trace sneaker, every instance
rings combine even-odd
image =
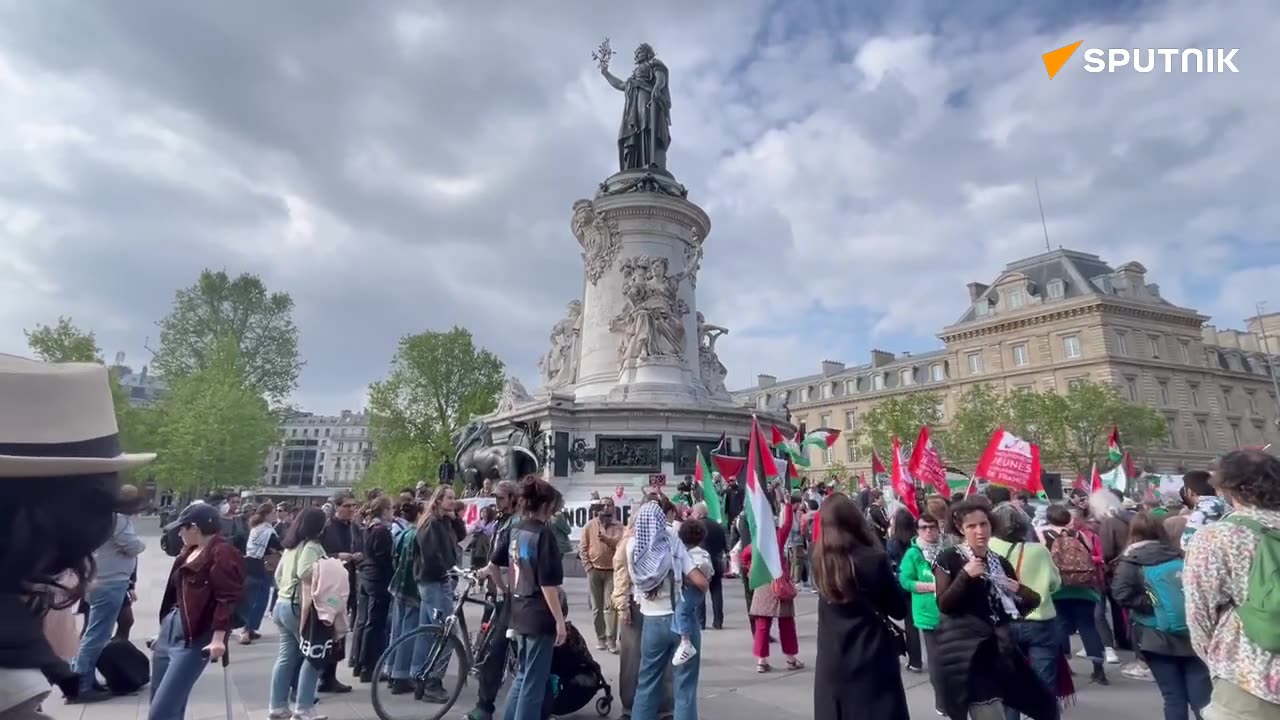
[[[616,642],[607,642],[607,652],[614,655],[618,655],[619,651],[618,646]]]
[[[389,691],[391,695],[401,695],[413,692],[413,682],[407,678],[405,679],[394,679],[391,681]]]
[[[1090,678],[1092,682],[1104,686],[1109,686],[1110,684],[1109,680],[1106,675],[1104,670],[1100,667],[1099,667],[1093,671]]]
[[[1104,652],[1105,662],[1108,664],[1119,664],[1120,660],[1114,648],[1107,647]]]
[[[1083,648],[1076,652],[1075,657],[1083,659],[1088,657],[1087,651]]]
[[[672,661],[672,666],[680,666],[687,662],[697,655],[697,649],[688,640],[682,640],[674,654]]]
[[[598,638],[596,646],[596,650],[602,650],[602,651],[607,649],[607,645],[606,641],[602,638]]]
[[[287,707],[270,710],[267,716],[269,720],[288,720],[293,717],[293,712]]]
[[[82,690],[74,697],[66,698],[66,704],[89,704],[101,702],[108,700],[114,697],[113,693],[104,688],[92,687],[87,690]]]
[[[421,694],[415,693],[415,698],[433,704],[442,704],[448,702],[450,696],[441,683],[427,686],[422,689]]]
[[[348,693],[352,691],[352,687],[335,679],[320,684],[318,688],[318,692],[325,693],[333,693],[337,694]]]
[[[915,674],[922,674],[924,671],[922,666],[917,666],[909,664],[905,667],[907,671]]]
[[[327,716],[319,713],[314,706],[313,706],[304,710],[301,709],[294,712],[292,716],[292,720],[327,720]]]
[[[1153,682],[1154,678],[1150,670],[1140,662],[1135,661],[1124,666],[1121,671],[1121,675],[1130,679]]]

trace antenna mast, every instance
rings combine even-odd
[[[1051,250],[1043,206],[1038,184],[1038,178],[1035,178],[1034,181],[1036,196],[1043,229],[1046,251],[1050,252]]]

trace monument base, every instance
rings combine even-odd
[[[705,405],[643,403],[632,400],[577,403],[569,394],[536,396],[530,403],[483,418],[493,430],[495,442],[504,442],[515,423],[538,422],[545,451],[544,476],[563,493],[567,502],[587,501],[594,493],[601,497],[615,496],[619,485],[630,502],[639,499],[649,484],[660,484],[671,495],[686,475],[694,475],[698,448],[709,457],[724,433],[733,455],[744,455],[753,414],[759,416],[763,425],[773,424],[789,433],[793,428],[783,417],[745,407]]]

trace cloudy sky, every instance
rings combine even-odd
[[[1280,311],[1280,188],[1279,66],[1280,11],[1272,0],[1074,2],[1038,15],[1019,2],[919,0],[851,4],[842,0],[406,3],[311,0],[306,3],[0,0],[0,351],[23,351],[23,329],[65,315],[94,330],[108,355],[123,349],[136,367],[176,291],[207,267],[262,274],[270,287],[293,294],[306,366],[295,402],[322,413],[361,406],[366,385],[383,374],[400,335],[464,324],[532,387],[549,329],[581,285],[579,250],[568,228],[570,206],[616,168],[615,139],[622,98],[596,74],[589,52],[608,35],[620,76],[637,42],[649,41],[671,69],[674,104],[670,167],[714,220],[698,291],[707,318],[732,329],[720,345],[733,388],[750,384],[761,371],[783,376],[814,372],[823,357],[863,363],[870,348],[919,351],[936,346],[935,333],[964,311],[966,281],[992,279],[1006,262],[1044,250],[1032,179],[1039,177],[1052,244],[1144,263],[1167,296],[1236,327],[1261,298]],[[1087,48],[1238,47],[1235,75],[1088,74],[1080,55],[1049,81],[1039,55],[1081,39]]]

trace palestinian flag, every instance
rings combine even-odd
[[[889,476],[889,474],[873,447],[871,460],[872,478],[872,483],[871,487],[876,488],[883,487],[885,477]]]
[[[701,448],[697,448],[697,464],[695,470],[695,480],[700,486],[703,500],[707,507],[707,517],[714,522],[723,523],[724,518],[719,495],[715,487],[711,472]]]
[[[829,428],[820,428],[805,434],[799,443],[800,449],[803,453],[807,448],[812,447],[824,451],[830,448],[834,445],[840,434],[840,430]]]
[[[751,434],[748,447],[745,509],[751,534],[752,554],[748,585],[753,590],[765,585],[782,576],[782,558],[778,540],[778,533],[772,509],[768,499],[768,487],[770,482],[777,479],[779,474],[775,461],[770,453],[757,419],[753,416]]]
[[[1113,425],[1113,428],[1109,437],[1108,444],[1108,460],[1113,463],[1118,463],[1123,459],[1124,453],[1120,441],[1118,427]]]
[[[968,485],[965,492],[965,496],[966,498],[975,496],[979,494],[979,486],[977,477],[975,476],[970,478]]]
[[[1104,488],[1102,477],[1098,471],[1096,462],[1092,465],[1091,475],[1090,494],[1102,491]]]
[[[788,438],[775,426],[771,426],[771,438],[770,447],[783,453],[790,459],[792,465],[808,468],[810,463],[805,452],[800,443],[801,437],[799,431],[794,438]]]
[[[865,473],[859,473],[858,491],[867,490],[871,487],[868,483]]]
[[[716,446],[712,451],[712,455],[720,454],[725,455],[730,455],[730,448],[727,436],[727,432],[722,432],[722,433]]]

